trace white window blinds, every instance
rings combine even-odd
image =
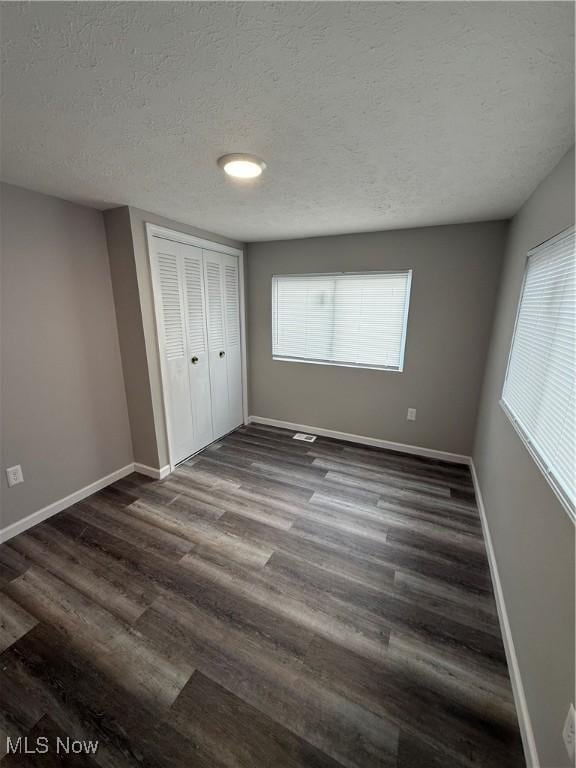
[[[402,371],[411,279],[411,270],[398,272],[343,274],[273,276],[272,284],[273,359],[386,369]]]
[[[576,295],[575,288],[576,256],[574,228],[571,228],[529,252],[502,398],[503,406],[552,485],[573,515],[576,503],[576,364]]]

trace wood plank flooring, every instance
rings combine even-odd
[[[242,427],[185,464],[163,482],[132,475],[0,546],[0,755],[6,753],[7,738],[47,736],[52,750],[48,755],[4,755],[0,766],[61,765],[112,768],[179,766],[206,768],[337,768],[515,768],[525,765],[471,478],[466,467],[320,438],[312,444],[293,441],[291,432],[254,425]],[[55,757],[55,737],[98,740],[97,753]]]

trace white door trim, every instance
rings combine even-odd
[[[201,248],[239,257],[242,255],[243,251],[239,249],[178,231],[159,226],[149,222],[146,222],[146,231],[152,235],[180,243],[192,245]]]
[[[169,406],[166,395],[168,391],[168,380],[162,345],[161,322],[159,315],[158,287],[153,266],[153,238],[158,237],[176,242],[195,246],[203,249],[238,257],[240,305],[241,355],[242,359],[242,391],[244,424],[248,422],[247,387],[246,325],[245,318],[244,254],[242,250],[157,225],[146,221],[145,226],[148,251],[148,268],[152,287],[154,306],[155,334],[155,344],[159,359],[161,376],[161,387],[162,409],[164,420],[164,426],[168,452],[170,472],[174,471],[176,465],[172,452],[172,437],[170,433],[170,421],[168,415]]]

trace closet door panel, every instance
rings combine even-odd
[[[205,284],[207,312],[208,349],[210,372],[212,415],[214,438],[218,438],[230,431],[230,426],[228,399],[228,372],[226,356],[226,338],[223,287],[223,272],[222,255],[211,251],[203,250],[204,260]]]
[[[226,343],[226,353],[228,380],[228,409],[229,431],[243,423],[242,380],[242,364],[239,289],[239,263],[236,257],[223,255],[224,296]]]
[[[155,286],[155,295],[160,346],[160,351],[164,359],[164,368],[168,392],[164,393],[168,401],[167,411],[173,463],[180,461],[194,452],[194,433],[190,397],[186,335],[178,249],[177,245],[159,238],[154,238],[155,253],[152,262]]]
[[[202,249],[189,245],[182,245],[182,270],[189,371],[191,409],[194,426],[194,440],[195,450],[199,450],[209,444],[213,439],[212,416],[210,404],[211,394],[207,334]]]
[[[238,426],[243,420],[241,332],[238,259],[229,255],[159,236],[154,234],[151,238],[151,261],[156,312],[170,445],[171,463],[178,463]]]

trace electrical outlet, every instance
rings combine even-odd
[[[574,760],[576,741],[576,712],[573,704],[571,704],[565,721],[562,733],[566,749],[571,760]]]
[[[23,475],[22,470],[20,465],[16,465],[6,469],[6,474],[9,488],[15,485],[23,482]]]
[[[406,417],[408,421],[415,421],[416,419],[416,409],[414,408],[408,408],[407,415],[407,417]]]

